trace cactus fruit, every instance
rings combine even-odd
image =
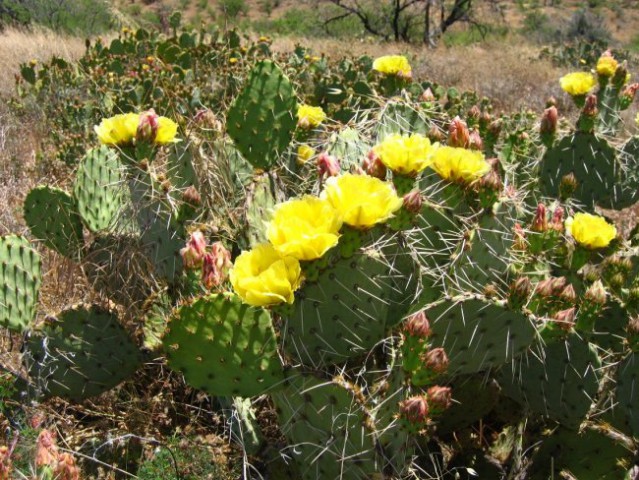
[[[32,332],[27,343],[29,353],[25,359],[31,378],[45,397],[58,396],[76,401],[95,396],[114,387],[134,373],[140,365],[142,359],[136,346],[126,331],[120,324],[116,314],[94,306],[78,305],[61,313],[56,319],[48,320],[43,328]]]
[[[256,168],[269,169],[274,166],[278,158],[287,148],[292,139],[292,134],[296,124],[296,120],[293,115],[296,110],[296,101],[290,81],[275,63],[264,60],[255,65],[244,87],[227,113],[227,130],[241,154]]]
[[[25,238],[14,235],[0,236],[0,283],[2,287],[0,291],[0,325],[13,331],[22,332],[29,328],[35,317],[36,306],[41,282],[41,262],[39,254],[34,250]]]
[[[171,367],[182,372],[190,384],[207,392],[212,395],[249,397],[263,393],[277,387],[284,380],[282,367],[276,348],[276,340],[270,316],[265,310],[249,307],[233,296],[214,295],[198,299],[177,309],[170,320],[167,332],[162,341]]]
[[[25,199],[24,206],[24,217],[34,237],[43,241],[46,246],[71,259],[78,259],[83,240],[82,223],[78,213],[76,203],[72,196],[60,189],[47,186],[40,186],[31,190]]]

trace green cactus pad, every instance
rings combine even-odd
[[[397,239],[392,238],[382,239],[373,247],[362,249],[349,258],[342,258],[319,274],[317,281],[307,283],[296,296],[292,313],[284,318],[282,340],[287,353],[304,364],[317,366],[346,361],[350,358],[365,354],[387,335],[389,329],[400,321],[407,312],[417,293],[417,272],[415,263],[408,251],[398,246]]]
[[[619,160],[621,165],[620,170],[619,189],[623,194],[621,200],[614,205],[618,209],[634,204],[639,200],[639,136],[632,136],[626,143],[622,145],[619,154]]]
[[[120,324],[116,314],[103,310],[96,306],[76,306],[61,313],[58,318],[50,321],[40,330],[33,333],[26,344],[29,354],[25,358],[31,376],[45,396],[58,396],[76,401],[95,396],[114,387],[132,375],[141,363],[141,357],[138,349],[128,334]]]
[[[409,135],[417,133],[426,136],[430,128],[430,123],[425,114],[413,106],[403,103],[389,102],[385,107],[381,114],[378,124],[377,131],[377,139],[378,143],[382,141],[388,136],[395,134]]]
[[[575,334],[571,334],[565,339],[556,339],[544,346],[542,350],[531,352],[509,366],[505,366],[501,371],[498,379],[505,393],[514,399],[525,405],[538,414],[550,417],[568,428],[577,428],[581,423],[588,412],[599,387],[599,380],[597,372],[601,365],[601,360],[598,356],[594,347]]]
[[[282,367],[276,348],[276,338],[268,311],[251,307],[242,303],[236,296],[213,295],[197,299],[191,304],[180,307],[173,315],[163,342],[171,368],[181,371],[190,385],[217,396],[237,396],[248,397],[262,394],[277,387],[284,380]]]
[[[167,158],[167,175],[170,180],[173,187],[179,190],[183,190],[190,186],[197,187],[198,181],[197,176],[193,162],[193,154],[190,149],[191,147],[187,144],[181,142],[171,146],[169,154]]]
[[[415,251],[420,264],[429,269],[438,269],[450,262],[451,258],[460,239],[460,226],[449,211],[438,206],[425,204],[416,218],[416,228],[407,233],[411,246]]]
[[[339,478],[369,480],[379,473],[376,457],[374,437],[366,428],[371,422],[367,411],[357,402],[357,390],[339,379],[335,381],[319,379],[311,376],[291,375],[286,382],[285,388],[272,395],[282,430],[289,442],[289,447],[285,449],[286,455],[291,457],[298,463],[304,480],[335,479]]]
[[[629,428],[635,437],[639,437],[639,353],[631,353],[618,365],[616,378],[617,384],[615,394],[615,398],[617,405],[615,409],[615,413],[619,412],[623,421]]]
[[[0,325],[16,332],[21,332],[28,329],[35,316],[36,305],[41,281],[41,262],[39,254],[34,250],[25,238],[14,235],[0,237],[0,299]]]
[[[249,245],[253,247],[259,244],[267,242],[266,231],[265,225],[270,218],[276,202],[273,192],[271,179],[267,173],[259,176],[255,177],[254,181],[249,187],[246,202],[246,232]]]
[[[521,313],[512,311],[501,305],[479,298],[461,298],[444,301],[425,311],[432,330],[431,347],[443,347],[449,358],[448,375],[456,375],[477,372],[512,361],[515,357],[524,353],[533,342],[536,336],[536,331],[531,319]]]
[[[30,191],[24,202],[24,218],[34,237],[43,241],[46,246],[55,250],[65,256],[74,259],[78,257],[83,240],[82,225],[81,219],[77,212],[76,204],[73,198],[63,190],[47,186],[38,186]]]
[[[539,450],[532,459],[531,480],[546,480],[550,478],[564,478],[608,480],[622,479],[626,470],[622,465],[629,464],[633,455],[624,445],[601,433],[590,429],[577,435],[573,430],[560,429],[544,440]],[[569,473],[571,477],[566,477],[559,472]]]
[[[93,232],[108,229],[113,226],[115,220],[123,206],[125,189],[124,182],[123,167],[115,150],[104,146],[89,151],[79,166],[73,188],[74,197],[77,203],[78,212],[87,228]]]
[[[256,168],[269,169],[276,163],[278,158],[287,148],[292,139],[293,131],[296,125],[297,102],[290,81],[275,63],[264,60],[255,65],[243,89],[236,98],[227,115],[227,131],[244,158]]]
[[[362,159],[366,156],[370,149],[368,145],[361,140],[359,133],[355,129],[347,127],[342,130],[338,133],[331,136],[330,142],[331,142],[328,152],[339,160],[341,169],[344,173],[350,171],[351,166],[358,166],[362,164]]]
[[[587,207],[597,205],[606,208],[622,208],[622,198],[621,185],[617,182],[619,170],[614,149],[604,140],[593,135],[585,133],[576,133],[564,138],[553,147],[546,152],[541,163],[539,172],[540,190],[545,195],[558,198],[561,179],[566,175],[573,173],[577,181],[577,187],[573,197]]]

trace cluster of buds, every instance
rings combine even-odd
[[[566,278],[562,276],[560,277],[551,277],[540,281],[535,288],[532,304],[533,309],[539,314],[546,315],[556,318],[560,312],[571,309],[577,305],[577,295],[573,285],[568,283]],[[560,315],[562,320],[569,320],[565,317],[571,312],[565,312]]]
[[[632,103],[636,95],[637,90],[639,90],[639,83],[635,83],[626,86],[621,93],[620,100],[620,109],[623,110],[627,109]]]
[[[373,149],[372,148],[362,162],[362,170],[369,176],[385,180],[387,175],[387,168]]]
[[[429,388],[425,394],[412,396],[404,400],[399,403],[399,417],[403,422],[404,426],[412,433],[422,433],[428,428],[431,418],[440,414],[451,406],[452,402],[451,387],[435,386]]]
[[[185,269],[190,270],[202,269],[202,282],[207,289],[218,287],[226,280],[229,270],[232,265],[230,252],[225,248],[221,242],[216,242],[210,246],[210,251],[206,240],[202,232],[198,230],[192,233],[187,243],[186,247],[180,250],[181,255]]]
[[[60,453],[55,442],[55,435],[44,428],[38,436],[36,444],[36,455],[35,462],[37,467],[44,472],[50,473],[49,477],[61,480],[79,480],[80,476],[80,471],[76,464],[73,456],[69,453]]]
[[[335,156],[331,155],[330,156],[327,152],[323,152],[318,156],[317,163],[318,174],[321,180],[327,177],[334,176],[338,176],[341,170],[339,160]]]
[[[530,252],[534,254],[539,254],[543,252],[551,251],[559,245],[559,241],[564,230],[564,209],[560,206],[555,207],[550,215],[548,209],[543,203],[539,203],[530,226],[531,235],[527,236],[527,246]]]

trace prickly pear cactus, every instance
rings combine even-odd
[[[285,151],[292,139],[292,134],[296,124],[295,113],[297,104],[290,81],[276,64],[271,61],[264,60],[255,65],[244,87],[227,113],[227,130],[241,154],[256,168],[268,169],[275,165],[279,156]]]
[[[41,261],[39,255],[25,238],[14,235],[0,237],[0,282],[3,286],[0,290],[0,325],[13,331],[22,332],[28,328],[34,320],[41,281]]]

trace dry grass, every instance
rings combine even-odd
[[[62,35],[43,29],[24,30],[9,28],[0,33],[0,94],[13,93],[14,75],[19,72],[19,64],[33,60],[41,62],[49,59],[54,55],[65,59],[72,60],[79,58],[85,50],[84,39]]]

